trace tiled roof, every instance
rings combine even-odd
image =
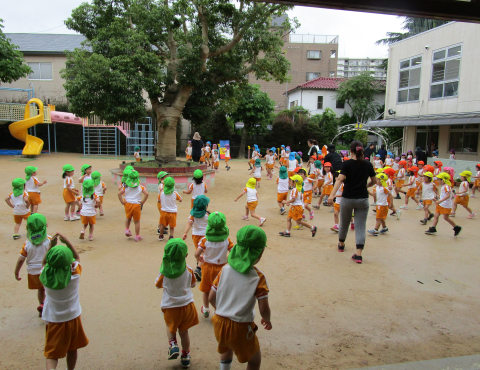
[[[25,54],[32,53],[39,54],[43,53],[50,54],[63,54],[65,50],[72,51],[76,48],[80,48],[82,42],[86,39],[84,35],[68,34],[42,34],[20,33],[5,33],[5,36],[10,39],[12,44],[19,46],[19,50]]]
[[[288,90],[288,92],[298,89],[312,89],[333,90],[337,90],[341,82],[347,80],[347,78],[335,78],[319,77],[306,82],[299,85],[293,88]],[[386,85],[386,80],[376,80],[384,89]]]

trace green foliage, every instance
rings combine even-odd
[[[368,133],[367,131],[359,130],[355,132],[355,140],[358,140],[362,142],[364,146],[367,144],[368,140]]]
[[[19,51],[17,46],[10,43],[10,39],[7,39],[1,28],[3,28],[3,20],[0,18],[0,81],[4,83],[11,83],[23,77],[25,77],[32,72],[31,68],[26,64],[23,58],[23,54]]]
[[[391,143],[400,139],[403,138],[403,127],[394,127],[390,128],[385,128],[385,131],[388,133],[389,137],[389,143]]]
[[[339,119],[339,127],[340,127],[351,124],[356,122],[356,121],[355,117],[351,116],[349,113],[345,112]],[[341,135],[336,139],[340,140],[340,139],[345,143],[351,143],[355,138],[355,133],[354,131],[350,131]]]
[[[213,143],[219,143],[220,140],[231,140],[232,131],[232,126],[227,117],[225,112],[213,112],[213,114],[208,122],[198,126],[196,125],[192,127],[192,132],[199,132],[202,138],[206,138]]]

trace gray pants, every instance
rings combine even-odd
[[[348,230],[352,215],[354,211],[355,236],[356,240],[356,249],[363,249],[364,247],[366,235],[366,223],[368,214],[369,206],[368,198],[360,199],[351,199],[342,197],[340,208],[339,242],[345,242],[347,236]]]

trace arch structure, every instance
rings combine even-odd
[[[370,127],[366,126],[366,127],[361,123],[354,123],[356,124],[351,124],[339,127],[338,132],[332,140],[331,143],[333,143],[337,137],[347,132],[356,131],[361,130],[370,132],[379,136],[382,138],[387,148],[388,146],[389,140],[389,136],[387,132],[383,129],[378,127]]]

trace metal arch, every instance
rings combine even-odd
[[[389,139],[389,135],[388,134],[384,129],[376,127],[365,127],[360,123],[354,123],[356,124],[351,124],[339,127],[338,132],[331,142],[333,144],[336,138],[341,135],[347,132],[362,130],[363,131],[367,131],[375,134],[381,137],[385,143],[386,146],[388,146]]]

